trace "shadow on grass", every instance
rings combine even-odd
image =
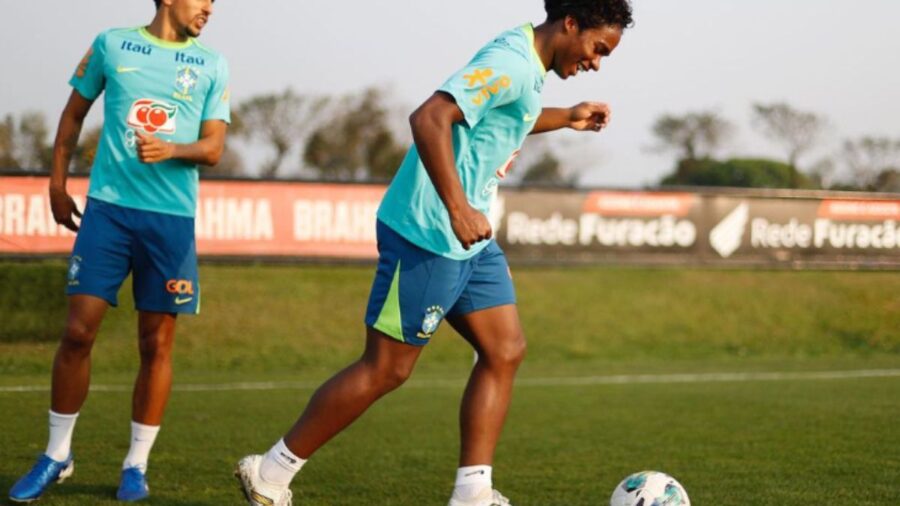
[[[69,479],[61,484],[51,484],[40,498],[41,502],[59,500],[71,501],[78,497],[79,504],[89,504],[98,502],[102,500],[115,500],[116,486],[91,484],[80,484]],[[12,486],[21,476],[5,475],[0,475],[0,489],[5,500],[4,504],[17,504],[9,499],[9,493]],[[23,473],[27,472],[27,468]]]
[[[117,489],[118,481],[108,484],[93,484],[79,483],[73,478],[62,483],[51,485],[40,498],[40,502],[71,504],[123,504],[116,500],[115,496]],[[154,505],[191,506],[214,505],[221,504],[219,500],[198,498],[187,500],[171,497],[164,493],[154,494],[151,489],[151,496],[139,504]],[[20,504],[11,501],[8,496],[10,489],[20,476],[16,475],[0,474],[0,492],[3,498],[1,504]],[[235,486],[235,501],[243,498],[236,484]]]

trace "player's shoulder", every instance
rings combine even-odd
[[[193,45],[196,49],[204,53],[211,59],[217,62],[225,62],[225,58],[223,54],[202,43],[196,38],[192,39]]]
[[[479,52],[482,57],[491,59],[504,61],[506,65],[515,66],[521,66],[526,69],[529,64],[531,57],[531,40],[528,35],[527,29],[530,28],[530,25],[516,27],[505,31],[495,37],[482,48]]]
[[[118,27],[106,29],[98,34],[98,38],[106,40],[113,39],[120,39],[124,38],[135,37],[139,35],[139,31],[141,27]]]
[[[104,47],[109,47],[121,42],[123,40],[136,36],[140,27],[131,27],[123,28],[119,27],[117,28],[110,28],[99,32],[95,39],[95,44]]]

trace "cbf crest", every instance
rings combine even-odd
[[[427,308],[422,323],[420,332],[417,333],[417,337],[424,339],[430,338],[437,329],[444,315],[443,307],[435,305]]]
[[[181,100],[192,101],[191,95],[199,82],[200,78],[200,72],[197,68],[187,65],[178,67],[176,74],[175,85],[176,91],[174,97]]]
[[[79,284],[78,277],[81,267],[82,258],[77,255],[73,255],[70,259],[69,263],[68,276],[68,286],[76,286]]]

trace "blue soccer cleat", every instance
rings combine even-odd
[[[38,500],[52,482],[62,482],[74,473],[74,462],[72,456],[62,462],[56,461],[43,453],[29,472],[16,482],[10,490],[9,499],[14,502],[26,503]]]
[[[141,500],[149,496],[149,490],[144,473],[138,467],[129,467],[122,471],[120,484],[116,496],[119,501],[131,502]]]

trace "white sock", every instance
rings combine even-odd
[[[49,412],[49,434],[48,443],[45,454],[57,462],[63,462],[70,456],[71,450],[71,442],[75,424],[79,413],[71,414],[58,414],[51,410]]]
[[[475,499],[486,489],[492,489],[492,466],[482,465],[472,466],[460,467],[457,472],[455,487],[453,493],[453,498],[462,501],[467,501]]]
[[[123,463],[123,469],[135,467],[145,473],[147,469],[149,454],[155,441],[157,435],[161,426],[150,426],[131,421],[131,443],[129,451]]]
[[[263,482],[275,489],[283,489],[288,487],[293,478],[307,461],[295,455],[286,445],[282,438],[265,454],[260,466],[260,476]]]

